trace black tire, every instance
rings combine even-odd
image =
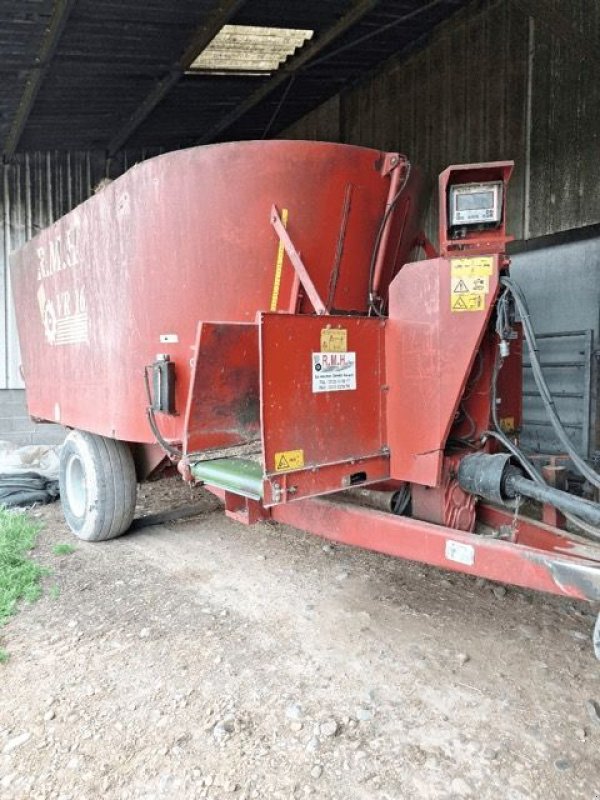
[[[61,451],[60,462],[60,487],[61,503],[66,521],[76,536],[86,541],[103,541],[120,536],[130,527],[134,514],[137,486],[134,462],[129,446],[123,442],[74,429],[67,436]]]

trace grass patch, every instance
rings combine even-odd
[[[73,553],[77,549],[73,545],[66,543],[61,543],[56,545],[52,548],[52,552],[57,556],[64,555],[69,555]]]
[[[0,506],[0,626],[6,623],[9,617],[16,612],[18,602],[22,600],[33,602],[41,596],[40,579],[47,571],[28,557],[36,542],[39,526],[34,523],[24,514],[10,512]],[[0,648],[0,664],[8,660],[8,654]]]

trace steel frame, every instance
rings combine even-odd
[[[266,509],[259,503],[208,485],[209,490],[223,501],[228,516],[244,524],[273,520],[332,541],[444,569],[565,597],[592,602],[600,602],[600,548],[543,523],[487,504],[479,504],[478,520],[488,528],[486,533],[471,533],[343,501],[340,496],[300,500]]]
[[[485,505],[479,505],[478,520],[495,526],[496,535],[470,533],[333,499],[315,498],[272,507],[269,518],[330,540],[437,567],[549,593],[594,602],[600,601],[600,548],[578,542],[550,526]],[[513,533],[513,541],[499,536]]]
[[[580,454],[585,458],[590,458],[590,424],[592,407],[591,403],[592,393],[591,389],[592,381],[593,333],[592,329],[572,331],[565,331],[537,334],[537,342],[545,342],[555,340],[572,338],[581,340],[581,358],[566,360],[541,362],[545,371],[559,371],[563,369],[575,369],[581,374],[581,378],[574,387],[567,392],[562,392],[558,395],[559,399],[570,398],[581,399],[581,422],[563,422],[563,427],[577,431],[581,430]],[[548,427],[552,424],[546,419],[524,417],[522,422],[526,428]],[[556,455],[562,453],[557,441],[557,449],[545,448],[545,454]],[[523,367],[528,370],[532,368],[529,359],[523,359]],[[531,390],[522,392],[524,396],[537,396],[537,392]]]

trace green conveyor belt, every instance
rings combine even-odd
[[[263,472],[261,464],[247,459],[235,458],[223,458],[198,462],[191,466],[191,472],[196,479],[216,487],[256,500],[262,499],[263,485]]]

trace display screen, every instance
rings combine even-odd
[[[484,192],[466,193],[457,193],[456,198],[456,207],[457,211],[468,211],[494,208],[494,193],[490,191]]]

